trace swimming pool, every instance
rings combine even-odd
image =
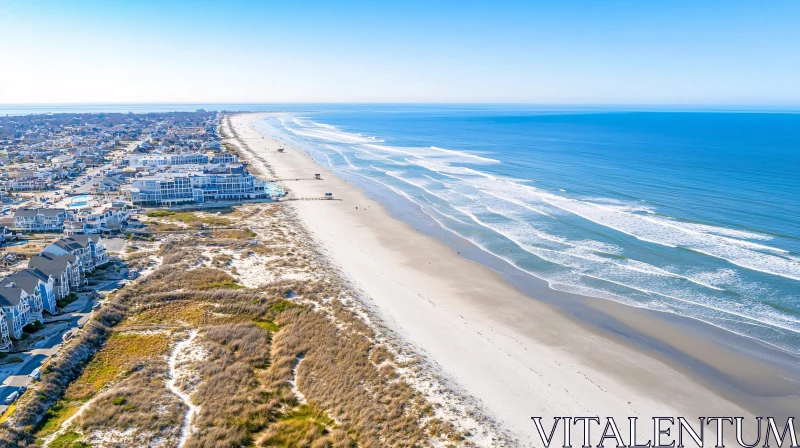
[[[87,195],[79,195],[71,199],[69,208],[80,208],[89,207],[91,200],[91,196]]]

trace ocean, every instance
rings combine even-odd
[[[336,174],[374,194],[379,191],[413,203],[442,229],[461,237],[558,290],[692,318],[762,342],[791,353],[800,353],[800,114],[696,111],[641,112],[584,108],[565,109],[518,106],[420,106],[398,105],[352,106],[320,106],[269,116],[259,123],[260,131],[301,147]]]

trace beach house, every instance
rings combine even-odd
[[[96,179],[93,189],[94,193],[115,193],[119,191],[121,186],[123,183],[121,176],[117,177],[113,176],[106,176],[97,180]]]
[[[55,175],[49,171],[39,172],[32,171],[28,172],[22,171],[24,172],[13,173],[9,174],[8,178],[5,183],[5,185],[8,191],[37,191],[49,189],[53,183]]]
[[[4,312],[9,334],[12,338],[19,339],[22,335],[22,330],[25,325],[36,320],[32,313],[32,303],[25,291],[11,284],[0,287],[0,309]],[[39,314],[39,321],[41,318],[41,314]]]
[[[14,225],[17,231],[36,232],[41,232],[62,231],[64,223],[67,217],[67,213],[65,209],[57,208],[21,208],[15,211],[14,218]]]
[[[130,217],[130,212],[128,208],[124,206],[115,206],[111,204],[106,204],[100,207],[96,207],[91,211],[82,211],[71,216],[64,226],[64,230],[67,235],[82,234],[93,234],[120,229],[126,223]]]
[[[106,248],[101,236],[97,235],[83,234],[77,234],[72,236],[58,240],[45,247],[43,253],[58,255],[72,255],[77,258],[81,272],[93,272],[95,268],[108,262],[109,258],[106,251]]]
[[[5,287],[10,285],[18,288],[24,291],[31,301],[31,314],[34,319],[42,320],[42,311],[47,311],[51,314],[56,314],[55,280],[53,277],[36,268],[26,268],[13,273],[5,277],[0,283],[0,287]]]
[[[81,285],[83,281],[82,273],[77,257],[73,255],[56,255],[48,253],[44,253],[31,257],[28,262],[28,268],[37,269],[45,274],[54,278],[54,290],[57,300],[68,295],[70,291],[78,289]]]

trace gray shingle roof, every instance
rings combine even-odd
[[[70,252],[74,250],[84,248],[86,244],[81,244],[71,238],[61,239],[51,243],[65,250]]]
[[[68,263],[75,264],[77,260],[77,257],[73,255],[55,255],[46,253],[42,253],[41,255],[34,256],[29,260],[28,265],[29,268],[37,268],[46,274],[54,277],[57,281],[60,280],[60,276],[66,269]]]
[[[37,214],[37,210],[35,209],[22,208],[15,210],[15,217],[35,217]]]
[[[66,214],[65,213],[65,209],[58,208],[56,209],[39,209],[39,214],[46,216],[53,217]]]
[[[74,235],[68,238],[66,238],[67,240],[71,239],[79,243],[82,247],[86,247],[90,240],[96,244],[100,240],[100,236],[96,235],[86,234],[77,234],[79,235]]]
[[[13,284],[18,288],[23,290],[30,295],[35,294],[39,281],[47,281],[47,275],[40,270],[27,268],[16,272],[5,277],[0,283],[0,288],[4,288],[8,285]]]
[[[20,288],[8,287],[0,287],[0,307],[14,307],[18,306],[21,300],[22,295],[22,291]]]
[[[50,217],[54,217],[67,214],[66,213],[65,209],[61,208],[52,209],[42,208],[20,208],[15,211],[15,217],[34,217],[40,215]]]

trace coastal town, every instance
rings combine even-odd
[[[138,218],[150,208],[197,209],[220,207],[277,199],[284,192],[272,183],[257,179],[218,135],[221,113],[202,111],[137,114],[52,114],[0,117],[0,295],[0,405],[0,413],[19,398],[32,380],[38,379],[42,366],[68,342],[103,304],[104,297],[137,277],[137,269],[129,269],[119,255],[134,236],[140,235],[145,226]]]

